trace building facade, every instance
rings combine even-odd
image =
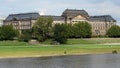
[[[39,13],[30,13],[14,14],[10,14],[4,21],[3,25],[8,25],[12,24],[13,25],[15,29],[21,30],[30,29],[32,28],[36,21],[39,17],[46,17],[44,18],[48,17],[52,17],[53,19],[53,24],[60,23],[70,23],[72,24],[77,23],[82,21],[83,22],[89,22],[87,23],[91,24],[92,28],[92,35],[95,36],[104,35],[102,36],[106,35],[106,32],[111,26],[116,24],[116,20],[109,15],[97,16],[89,16],[89,14],[84,10],[78,10],[74,9],[76,10],[70,9],[66,9],[62,14],[61,16],[44,15],[39,15]]]
[[[3,24],[3,20],[4,22],[5,18],[0,18],[0,26],[4,25]]]
[[[13,25],[15,29],[22,30],[31,29],[35,23],[36,21],[40,16],[38,13],[24,13],[20,14],[10,14],[4,21],[3,25],[8,25],[12,24]]]
[[[92,16],[89,18],[89,22],[92,26],[92,34],[93,36],[97,36],[101,35],[102,36],[106,35],[106,31],[113,25],[116,25],[116,20],[114,19],[109,15],[104,15],[102,16]]]

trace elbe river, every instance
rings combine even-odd
[[[4,59],[0,59],[0,68],[120,68],[120,54],[100,54],[98,55],[83,55],[71,56],[67,56],[51,57],[45,57],[29,58],[12,58]]]

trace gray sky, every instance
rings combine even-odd
[[[68,8],[69,9],[83,9],[87,11],[90,15],[112,15],[118,22],[120,25],[120,1],[118,0],[0,0],[0,17],[5,17],[9,15],[10,14],[22,13],[29,12],[39,12],[40,14],[51,15],[61,15],[64,10]]]

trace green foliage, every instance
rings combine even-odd
[[[0,41],[0,46],[7,46],[5,47],[10,46],[19,46],[17,47],[22,46],[28,46],[29,44],[25,42],[13,41]]]
[[[120,37],[120,27],[116,25],[113,25],[112,27],[108,29],[107,34],[109,37],[116,37],[114,38],[119,37]]]
[[[91,37],[92,32],[91,29],[91,25],[89,23],[85,22],[78,22],[80,23],[75,23],[73,26],[74,36],[77,38],[87,38]]]
[[[12,25],[8,25],[0,27],[0,40],[13,40],[15,36],[16,37],[17,37],[19,33],[19,31],[14,29]]]
[[[62,44],[65,44],[67,41],[68,36],[67,31],[67,25],[65,24],[55,24],[54,29],[54,40]]]
[[[86,22],[78,22],[80,23],[70,24],[56,24],[54,28],[54,40],[63,44],[64,43],[66,43],[68,37],[69,38],[87,38],[91,37],[92,32],[91,29],[91,25]]]
[[[74,36],[74,32],[75,32],[73,28],[73,25],[71,24],[66,24],[67,28],[67,34],[69,38],[73,38]]]
[[[40,17],[35,24],[32,29],[33,30],[33,34],[34,38],[35,38],[42,42],[46,40],[48,38],[52,37],[52,23],[53,21],[51,17],[46,18],[42,17]]]
[[[32,40],[32,30],[23,30],[21,35],[19,36],[18,40],[21,41],[28,42],[31,38]]]

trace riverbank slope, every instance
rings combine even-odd
[[[75,55],[90,54],[97,54],[112,53],[113,51],[117,51],[117,53],[120,53],[120,45],[119,43],[120,39],[106,38],[107,39],[102,38],[102,39],[93,38],[91,39],[69,39],[67,44],[63,45],[51,45],[47,43],[45,44],[41,44],[33,45],[23,42],[12,41],[8,41],[0,42],[0,57],[2,58],[6,58],[21,57],[37,57],[50,56],[54,56],[69,55]]]

